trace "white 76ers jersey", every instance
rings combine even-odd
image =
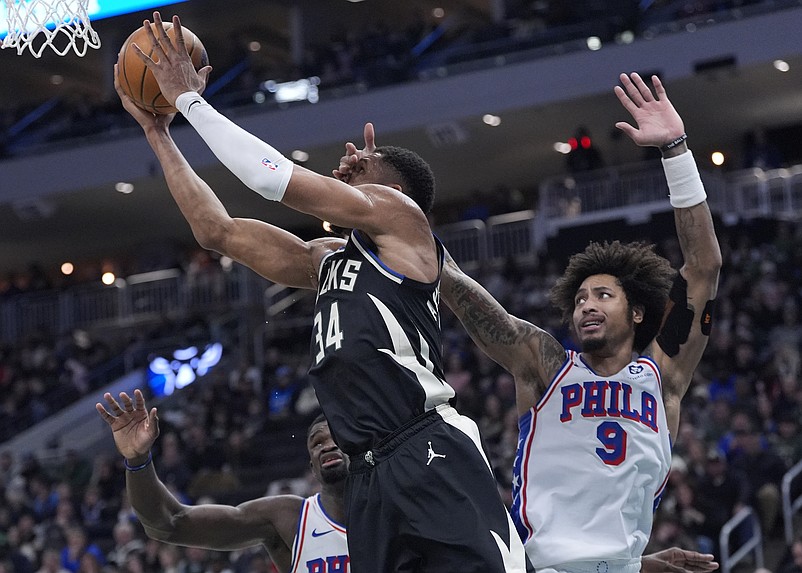
[[[605,377],[594,373],[575,351],[567,351],[567,359],[538,404],[519,419],[519,444],[514,469],[512,516],[533,566],[537,569],[570,562],[608,560],[623,563],[639,560],[649,538],[655,508],[667,480],[671,457],[671,447],[661,390],[660,374],[656,364],[648,357],[639,357],[613,376]]]
[[[346,530],[344,526],[333,521],[326,513],[320,502],[320,496],[317,494],[305,499],[301,509],[298,527],[293,546],[293,553],[291,573],[350,573],[350,559],[348,554]]]

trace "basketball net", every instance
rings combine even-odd
[[[4,0],[5,4],[8,33],[2,43],[2,48],[16,48],[19,55],[27,49],[38,59],[46,48],[50,46],[59,56],[63,56],[72,49],[80,58],[85,55],[88,47],[100,48],[100,40],[98,34],[92,29],[88,13],[89,0]]]

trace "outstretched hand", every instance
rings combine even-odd
[[[715,562],[713,554],[705,554],[693,551],[684,550],[677,547],[674,547],[642,557],[641,573],[708,573],[718,569],[719,564]]]
[[[111,413],[100,403],[96,403],[96,409],[102,418],[112,429],[115,444],[120,453],[127,459],[131,460],[146,456],[159,434],[158,416],[156,407],[147,412],[144,397],[141,391],[136,388],[133,399],[126,393],[121,391],[119,403],[110,393],[104,393],[104,398]]]
[[[376,150],[374,128],[372,123],[368,122],[364,127],[363,135],[365,142],[364,148],[360,150],[351,142],[346,142],[346,154],[340,160],[338,168],[332,171],[332,175],[336,178],[347,183],[350,177],[352,170],[361,158],[372,153]]]
[[[683,121],[669,100],[664,87],[657,76],[653,75],[651,79],[654,87],[654,94],[637,73],[619,75],[622,86],[615,86],[614,90],[619,100],[635,121],[637,128],[625,122],[616,122],[615,127],[621,130],[639,146],[650,146],[661,147],[681,136],[685,133]]]
[[[144,53],[140,46],[132,44],[136,54],[151,71],[159,85],[162,95],[174,107],[176,98],[183,93],[192,91],[202,93],[211,70],[211,66],[206,66],[196,71],[192,61],[187,51],[182,27],[178,16],[173,16],[172,22],[175,33],[175,44],[171,41],[164,27],[159,11],[153,13],[156,35],[148,20],[144,20],[143,25],[153,49],[152,53],[156,60]]]

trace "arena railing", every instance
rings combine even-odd
[[[289,289],[265,292],[273,284],[236,263],[229,272],[206,273],[186,273],[171,269],[130,276],[112,286],[96,284],[76,286],[59,292],[28,293],[5,300],[0,306],[0,340],[13,341],[30,332],[39,330],[56,334],[92,325],[123,326],[139,321],[195,311],[213,311],[263,307],[267,316],[280,320],[299,298]],[[436,232],[456,261],[469,273],[485,268],[499,268],[511,258],[520,264],[534,264],[549,239],[565,228],[622,218],[633,224],[647,222],[653,214],[670,210],[664,176],[658,162],[599,170],[577,177],[563,176],[545,181],[540,188],[540,200],[537,211],[523,211],[490,217],[486,221],[474,220],[437,227]],[[702,175],[712,210],[727,222],[758,217],[798,220],[802,214],[802,164],[789,168],[766,171],[753,169],[726,174],[702,170]]]
[[[753,551],[755,555],[755,570],[764,568],[763,540],[759,521],[756,513],[752,507],[747,506],[740,510],[728,521],[722,526],[719,536],[719,540],[721,555],[721,567],[722,573],[730,573],[736,565]],[[732,533],[742,525],[750,525],[749,537],[744,539],[742,545],[732,553],[730,549],[730,538]]]
[[[802,508],[802,494],[798,495],[796,499],[792,499],[793,492],[792,487],[794,480],[802,474],[802,461],[799,461],[784,475],[781,484],[782,504],[783,510],[784,532],[786,542],[789,547],[792,545],[794,537],[794,517]]]
[[[653,214],[670,210],[667,199],[668,191],[662,169],[657,162],[600,170],[584,174],[582,178],[571,176],[555,177],[544,182],[540,188],[540,200],[536,224],[536,248],[541,248],[549,237],[554,237],[562,228],[610,220],[613,216],[626,218],[630,224],[646,222]],[[702,170],[701,174],[706,189],[711,210],[726,222],[734,222],[761,217],[783,219],[799,219],[802,215],[802,164],[794,167],[770,170],[754,169],[741,170],[728,174]]]
[[[186,274],[177,269],[168,269],[129,276],[109,286],[96,283],[75,286],[58,292],[46,291],[16,295],[3,303],[1,309],[0,340],[13,341],[31,332],[41,331],[53,334],[65,333],[77,328],[102,327],[123,327],[139,322],[183,315],[192,311],[228,310],[235,308],[259,307],[262,303],[262,293],[271,283],[257,275],[244,266],[234,265],[229,272],[202,274]]]

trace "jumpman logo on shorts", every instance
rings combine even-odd
[[[428,444],[428,460],[426,465],[428,466],[435,458],[444,458],[447,456],[442,454],[438,454],[434,452],[432,446],[431,441],[429,441]]]

